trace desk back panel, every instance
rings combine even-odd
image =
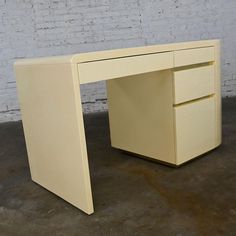
[[[155,159],[175,164],[175,151],[174,128],[173,98],[172,91],[172,74],[171,70],[162,71],[149,73],[117,79],[107,81],[107,90],[111,139],[112,146],[124,150],[135,153]]]

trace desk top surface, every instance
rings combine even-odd
[[[192,49],[190,48],[208,47],[213,46],[219,42],[219,40],[215,39],[213,40],[193,41],[189,42],[185,42],[166,44],[153,45],[149,46],[138,47],[118,49],[92,52],[74,54],[70,55],[59,56],[47,57],[43,57],[17,60],[15,63],[16,66],[24,66],[38,64],[52,64],[79,63],[83,63],[95,61],[112,59],[126,57],[144,55],[148,54],[165,52],[177,50]]]

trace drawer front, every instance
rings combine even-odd
[[[175,112],[176,124],[175,123],[176,131],[176,159],[177,165],[181,164],[210,150],[215,147],[216,133],[215,103],[214,97],[211,97],[194,102],[189,104],[185,104],[174,108]]]
[[[185,66],[188,65],[201,63],[210,62],[214,61],[214,47],[208,47],[204,48],[200,48],[183,50],[175,51],[174,54],[175,67]]]
[[[174,73],[174,104],[177,104],[185,102],[199,98],[209,95],[214,94],[214,67],[215,66],[211,65],[209,66],[205,66],[186,70],[176,71]]]
[[[144,73],[173,68],[173,52],[168,52],[164,53],[161,53],[138,56],[129,57],[98,61],[82,63],[78,65],[80,82],[81,84],[86,83],[99,81],[122,77],[132,75]]]

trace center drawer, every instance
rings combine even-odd
[[[183,70],[175,71],[173,80],[174,79],[173,83],[174,87],[174,104],[179,104],[206,96],[214,94],[214,65],[206,65],[208,66],[203,66],[195,68]]]
[[[78,64],[80,82],[81,84],[105,80],[134,75],[156,71],[164,70],[173,68],[174,66],[173,56],[173,52],[166,52],[162,53],[159,53],[143,55],[133,56],[128,57],[97,61],[89,62]]]

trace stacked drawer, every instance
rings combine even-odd
[[[216,125],[215,106],[215,100],[214,95],[215,91],[214,80],[215,82],[214,67],[214,63],[210,63],[214,61],[214,47],[205,47],[207,48],[202,48],[174,51],[174,63],[177,68],[173,73],[173,98],[175,121],[176,159],[177,165],[178,165],[214,148],[215,144],[215,129]]]

